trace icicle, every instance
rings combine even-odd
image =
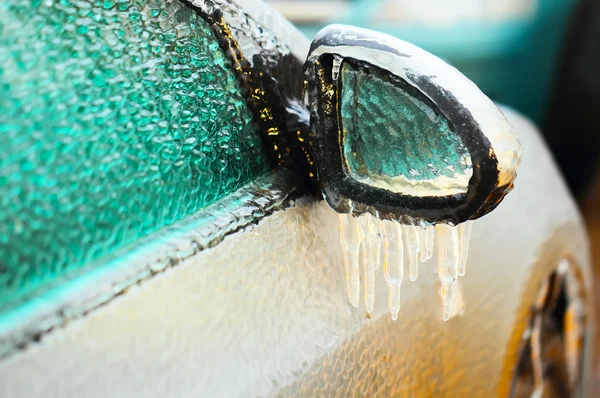
[[[428,226],[426,229],[426,259],[430,259],[433,257],[434,241],[435,233],[434,235],[435,230],[435,226]]]
[[[363,281],[364,285],[363,290],[365,304],[368,313],[370,313],[369,306],[370,303],[373,299],[373,288],[374,274],[370,270],[370,265],[367,257],[369,250],[368,244],[369,244],[370,238],[367,234],[362,241],[360,251],[360,260],[362,264],[363,268]],[[359,226],[362,231],[368,232],[366,226],[363,228],[360,226],[361,222],[359,219]]]
[[[419,258],[420,262],[425,262],[428,260],[427,255],[428,238],[426,229],[420,226],[415,228],[417,232],[418,244],[418,250]]]
[[[402,229],[400,225],[394,222],[385,221],[381,223],[381,232],[383,243],[383,265],[385,278],[388,284],[389,292],[389,309],[393,320],[397,320],[400,307],[400,290],[403,277],[403,257],[404,259],[402,236]]]
[[[373,312],[375,296],[375,272],[383,260],[383,270],[389,291],[389,309],[392,319],[396,320],[400,309],[400,293],[403,274],[404,251],[406,251],[409,265],[409,277],[412,282],[417,279],[419,262],[424,262],[432,258],[434,249],[434,238],[437,230],[438,250],[438,275],[442,286],[441,290],[444,320],[446,320],[462,311],[463,305],[453,306],[453,299],[456,294],[456,300],[461,301],[457,289],[457,279],[459,275],[464,275],[467,261],[472,222],[463,223],[457,227],[445,225],[423,227],[411,225],[402,225],[396,222],[378,220],[369,214],[356,218],[350,215],[340,215],[340,236],[344,257],[349,303],[357,308],[360,300],[360,267],[362,263],[365,307],[368,313]],[[381,257],[381,249],[383,249],[383,259]]]
[[[454,296],[452,302],[449,312],[449,319],[459,316],[463,316],[465,313],[465,304],[463,292],[460,283],[460,279],[458,279],[455,284],[454,292]],[[443,298],[443,289],[444,288],[440,287],[439,292],[440,298]]]
[[[381,238],[376,226],[376,221],[372,216],[367,214],[359,218],[359,224],[364,232],[364,237],[362,245],[362,254],[361,259],[363,263],[364,293],[365,304],[368,313],[372,312],[374,306],[375,292],[375,271],[379,266],[381,251]]]
[[[368,273],[367,280],[369,281],[367,294],[366,295],[366,302],[367,310],[369,313],[373,311],[375,296],[375,272],[379,267],[381,259],[381,237],[377,228],[377,220],[370,215],[368,217],[368,225],[367,232],[370,244],[368,247],[369,251],[368,260]]]
[[[444,320],[450,319],[450,313],[455,287],[456,280],[458,277],[459,249],[458,228],[441,224],[437,226],[438,244],[438,275],[442,285],[442,295]]]
[[[459,244],[460,250],[459,275],[464,277],[466,270],[466,265],[468,257],[470,238],[472,227],[472,221],[468,221],[457,226],[458,230]]]
[[[369,221],[370,219],[368,233],[376,239],[375,244],[372,248],[371,255],[371,263],[373,266],[373,270],[377,270],[379,268],[381,261],[381,251],[382,235],[378,229],[377,224],[381,224],[382,222],[371,216],[369,216]]]
[[[359,258],[359,252],[363,238],[362,232],[356,220],[350,215],[340,214],[340,236],[344,258],[346,273],[347,288],[349,301],[352,306],[357,307],[359,303],[360,295],[360,281]]]
[[[412,225],[403,225],[402,227],[405,240],[405,247],[408,254],[409,266],[409,279],[414,282],[418,276],[418,264],[419,240],[417,234],[417,227]]]

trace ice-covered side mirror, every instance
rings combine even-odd
[[[323,196],[329,205],[338,212],[356,214],[369,213],[379,218],[399,221],[406,224],[429,223],[443,223],[456,224],[480,217],[493,210],[512,188],[520,158],[521,148],[515,132],[498,107],[467,78],[454,68],[435,56],[411,44],[387,35],[350,26],[332,25],[322,30],[313,41],[305,66],[305,105],[311,113],[309,143]]]

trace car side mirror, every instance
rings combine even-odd
[[[369,213],[379,218],[398,221],[405,224],[440,223],[456,224],[483,216],[494,209],[512,188],[521,154],[521,148],[516,133],[497,106],[460,72],[437,57],[411,44],[387,35],[359,28],[341,25],[331,25],[320,32],[313,40],[305,66],[305,84],[304,103],[310,112],[309,146],[316,165],[319,183],[325,200],[336,212],[358,214]]]

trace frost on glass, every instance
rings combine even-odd
[[[86,264],[202,208],[265,172],[266,161],[241,88],[208,25],[178,1],[164,0],[112,1],[38,1],[4,0],[0,5],[0,228],[0,312],[7,310],[32,293],[37,293],[55,279],[79,273]]]

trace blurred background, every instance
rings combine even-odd
[[[415,44],[446,60],[470,78],[493,100],[511,107],[526,115],[539,126],[573,194],[580,203],[589,230],[595,267],[597,316],[600,320],[600,175],[599,170],[600,134],[600,0],[267,0],[311,38],[323,27],[331,23],[344,23],[384,32]],[[600,396],[600,338],[596,338],[596,365],[593,396]]]

